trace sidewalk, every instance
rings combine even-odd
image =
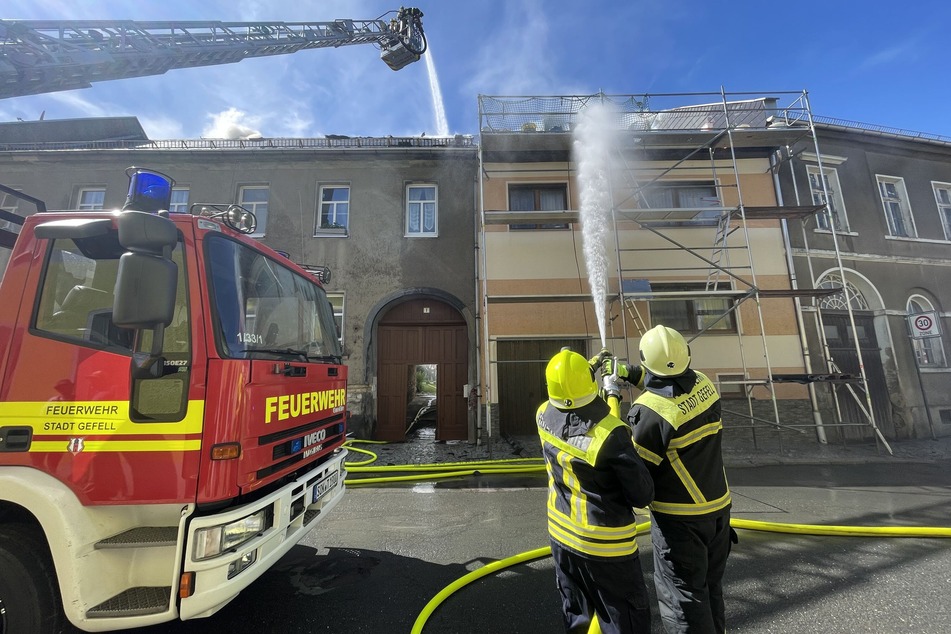
[[[944,436],[937,439],[894,440],[888,441],[892,454],[881,443],[852,441],[845,444],[837,443],[820,444],[813,433],[777,432],[767,429],[757,430],[755,441],[749,429],[728,429],[724,433],[723,453],[726,466],[754,466],[784,464],[835,464],[910,463],[951,461],[951,436]],[[541,447],[537,437],[522,436],[498,438],[479,444],[462,441],[436,441],[434,427],[421,427],[411,433],[405,442],[384,444],[362,444],[358,442],[353,446],[376,453],[377,459],[373,465],[421,464],[449,462],[464,462],[521,458],[541,458]],[[355,462],[361,460],[362,454],[356,454],[350,458]]]

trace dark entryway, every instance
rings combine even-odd
[[[554,340],[523,340],[499,341],[497,345],[499,397],[498,395],[500,433],[512,436],[536,435],[535,413],[538,407],[547,397],[545,370],[549,360],[564,346],[585,355],[585,341],[576,339],[556,339]]]
[[[882,365],[881,354],[875,333],[874,318],[871,314],[853,311],[859,345],[872,402],[873,412],[876,424],[884,435],[894,437],[894,429],[891,414],[891,406]],[[830,353],[840,372],[860,376],[858,357],[847,312],[823,311],[823,322]],[[859,407],[851,393],[843,386],[838,388],[839,400],[843,422],[869,424],[869,419]],[[872,438],[874,433],[871,427],[856,426],[847,428],[845,438]],[[867,407],[867,402],[860,382],[852,385],[863,407]]]
[[[467,400],[463,389],[468,380],[468,335],[464,317],[454,308],[438,299],[419,298],[402,303],[389,310],[378,324],[378,423],[373,437],[378,440],[402,441],[408,429],[408,411],[411,403],[420,396],[417,378],[420,368],[426,368],[436,378],[434,400],[428,405],[430,417],[435,412],[435,439],[440,440],[463,440],[468,438]]]

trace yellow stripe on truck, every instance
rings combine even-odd
[[[204,401],[197,400],[189,402],[186,416],[180,421],[147,423],[133,422],[129,417],[129,405],[128,401],[24,402],[5,403],[0,417],[0,426],[30,427],[33,431],[33,440],[29,448],[29,453],[64,453],[72,451],[93,452],[144,452],[197,451],[201,450],[201,438],[185,438],[198,435],[202,432]],[[173,436],[164,439],[157,436]]]
[[[121,440],[92,440],[84,439],[82,452],[158,452],[181,451],[197,451],[201,449],[201,440]],[[32,441],[29,451],[33,453],[64,453],[69,451],[69,443],[63,439],[55,441]]]
[[[0,426],[24,426],[32,428],[34,436],[64,435],[73,436],[86,435],[99,436],[187,435],[202,433],[204,402],[200,400],[189,401],[186,415],[182,420],[171,422],[133,422],[129,417],[129,405],[128,401],[56,402],[9,402],[4,404],[0,413]]]

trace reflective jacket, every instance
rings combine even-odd
[[[560,410],[546,401],[537,410],[536,419],[549,478],[548,523],[550,537],[569,550],[584,557],[603,558],[634,557],[637,553],[635,507],[644,508],[653,499],[653,485],[646,467],[636,453],[630,429],[625,422],[610,414],[608,406],[603,399],[597,398],[590,404],[574,410]]]
[[[644,391],[634,402],[628,413],[628,421],[633,425],[635,446],[646,463],[654,481],[655,497],[650,511],[688,519],[692,517],[708,517],[728,511],[731,505],[731,495],[725,473],[721,451],[722,429],[719,395],[709,378],[702,373],[689,370],[685,374],[674,378],[655,377],[648,373],[642,377]]]

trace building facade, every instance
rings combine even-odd
[[[830,383],[816,394],[826,415],[823,425],[832,438],[869,437],[871,421],[887,440],[934,437],[951,435],[951,372],[947,332],[951,294],[951,139],[822,118],[816,118],[816,143],[802,141],[783,152],[776,166],[784,199],[818,206],[820,212],[790,225],[789,240],[795,266],[793,272],[801,284],[819,287],[830,285],[845,286],[845,294],[802,303],[808,355],[814,359],[814,372],[841,372],[866,378],[857,385]]]
[[[788,420],[812,427],[808,389],[800,382],[778,380],[806,374],[794,299],[817,291],[792,287],[781,222],[806,212],[780,206],[770,168],[773,152],[803,136],[802,129],[771,125],[782,107],[797,109],[798,93],[784,96],[794,105],[782,106],[776,96],[701,95],[620,95],[512,97],[480,97],[480,137],[482,213],[482,294],[486,417],[505,434],[532,434],[534,408],[545,398],[544,369],[548,359],[564,345],[589,356],[605,345],[619,357],[636,361],[640,335],[658,322],[679,329],[690,341],[694,368],[706,372],[730,401],[725,423],[752,431],[781,429]]]
[[[13,137],[0,129],[0,183],[45,201],[48,209],[114,209],[123,205],[129,184],[124,170],[132,165],[158,170],[175,179],[171,212],[196,212],[201,206],[239,204],[256,214],[257,226],[252,235],[306,268],[329,268],[331,275],[325,287],[334,306],[349,377],[350,430],[358,437],[402,441],[417,368],[425,365],[435,377],[436,438],[473,440],[478,436],[476,410],[469,407],[468,386],[477,383],[476,266],[475,259],[477,147],[470,137],[432,138],[353,138],[159,141],[109,137],[110,126],[97,119],[101,140],[79,139],[58,128],[56,142],[19,128]],[[7,196],[3,202],[6,212],[27,216],[33,207]],[[42,127],[47,121],[5,125]],[[91,126],[76,121],[77,135]]]

